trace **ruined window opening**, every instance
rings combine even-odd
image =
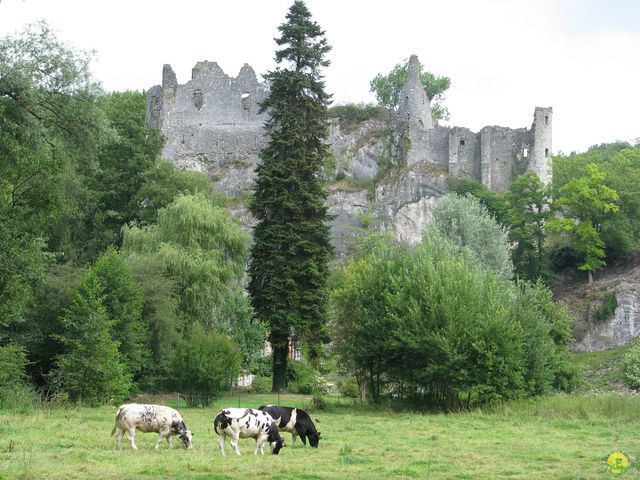
[[[529,149],[525,148],[523,150],[523,156],[525,159],[528,155],[528,150]]]
[[[549,117],[548,116],[544,116],[544,124],[547,125],[548,125],[549,121]]]
[[[193,98],[194,106],[197,110],[201,109],[203,105],[203,95],[201,90],[200,89],[196,89],[193,94]]]
[[[547,148],[545,148],[545,158],[548,158],[549,154],[549,149]]]
[[[466,139],[462,138],[461,138],[459,143],[460,143],[461,146],[464,146],[466,142]]]
[[[241,104],[243,109],[248,111],[251,107],[251,95],[248,93],[243,93],[241,96]]]

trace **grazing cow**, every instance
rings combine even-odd
[[[319,443],[320,435],[309,415],[303,410],[296,408],[271,405],[263,405],[258,409],[269,413],[274,419],[276,424],[280,431],[291,432],[293,440],[292,444],[295,445],[296,439],[299,435],[303,443],[306,447],[306,438],[309,438],[309,443],[312,447],[317,448]]]
[[[241,455],[238,446],[238,442],[239,438],[254,438],[256,441],[255,455],[259,451],[264,454],[263,448],[265,441],[269,443],[272,449],[272,453],[277,455],[281,448],[285,447],[285,444],[279,433],[276,425],[272,417],[267,413],[259,410],[244,408],[228,408],[219,412],[214,419],[214,427],[215,431],[219,436],[218,442],[223,456],[225,455],[224,446],[226,437],[231,436],[231,444],[237,455]]]
[[[164,406],[144,404],[125,404],[118,408],[115,418],[115,425],[112,431],[111,436],[117,429],[117,448],[121,451],[121,442],[123,434],[126,430],[131,449],[138,450],[134,440],[136,429],[145,432],[155,432],[160,434],[155,447],[157,450],[165,437],[169,445],[172,449],[171,437],[177,434],[187,449],[192,449],[192,433],[188,430],[181,415],[174,409]]]

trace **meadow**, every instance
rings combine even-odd
[[[300,441],[292,448],[290,434],[284,434],[288,446],[278,455],[253,456],[254,440],[246,439],[240,442],[241,458],[233,455],[228,441],[225,458],[221,456],[212,425],[213,416],[222,406],[253,406],[278,400],[272,395],[247,395],[222,398],[209,408],[180,408],[189,428],[195,432],[193,451],[177,448],[169,450],[165,442],[159,451],[153,450],[157,434],[136,434],[139,451],[133,452],[126,443],[120,452],[115,449],[115,436],[110,437],[115,407],[85,408],[64,407],[0,411],[0,479],[185,479],[276,478],[282,479],[409,478],[483,478],[548,479],[640,478],[636,463],[640,458],[640,398],[611,393],[598,395],[562,395],[503,404],[489,409],[466,412],[433,414],[394,410],[389,407],[365,408],[350,400],[328,399],[328,410],[311,413],[322,436],[319,449],[303,448]],[[608,473],[607,458],[613,452],[624,452],[631,460],[631,469],[619,476]],[[283,394],[279,399],[282,404],[304,407],[310,405],[310,397]]]

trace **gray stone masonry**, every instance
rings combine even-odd
[[[545,183],[551,180],[550,158],[552,134],[552,109],[536,107],[531,128],[513,129],[488,125],[476,133],[467,128],[439,126],[432,120],[430,102],[420,82],[420,63],[414,54],[409,61],[407,79],[401,94],[399,109],[389,120],[372,119],[347,132],[342,130],[337,119],[330,122],[329,144],[333,157],[324,174],[330,178],[340,172],[359,183],[329,189],[328,206],[335,218],[332,223],[333,240],[340,257],[348,250],[350,233],[363,227],[392,230],[396,240],[417,243],[438,199],[447,192],[447,178],[469,176],[481,180],[490,190],[505,191],[517,175],[533,170]],[[231,196],[240,196],[252,190],[255,179],[254,171],[259,161],[258,151],[266,144],[262,126],[268,116],[259,113],[259,105],[267,96],[268,86],[258,81],[252,68],[246,64],[234,79],[226,75],[216,62],[200,62],[193,68],[191,80],[181,85],[170,65],[163,66],[162,84],[151,88],[147,97],[147,121],[161,130],[166,140],[163,155],[181,167],[206,173],[212,178],[214,190]],[[238,207],[235,214],[250,225],[246,209]]]

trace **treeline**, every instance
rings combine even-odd
[[[163,141],[158,132],[145,126],[145,95],[137,92],[103,93],[88,72],[88,56],[61,44],[43,23],[17,36],[0,40],[0,402],[27,402],[37,389],[87,403],[116,402],[138,391],[170,390],[212,392],[192,400],[207,403],[215,393],[228,389],[242,369],[249,369],[259,356],[266,333],[264,327],[255,321],[243,287],[249,245],[247,232],[227,212],[224,199],[211,193],[211,183],[205,175],[176,169],[169,161],[158,160]]]
[[[541,282],[513,281],[508,233],[474,197],[449,194],[441,199],[435,208],[433,221],[424,232],[422,242],[416,246],[398,245],[386,236],[374,236],[363,242],[355,258],[347,264],[334,295],[336,312],[337,346],[342,366],[356,375],[362,400],[370,394],[375,402],[390,395],[433,407],[456,408],[527,396],[544,394],[554,390],[569,390],[574,387],[576,379],[566,346],[571,340],[570,317],[564,308],[553,301],[551,293]]]
[[[545,185],[532,173],[520,176],[504,194],[487,191],[479,181],[466,179],[449,182],[451,189],[458,194],[470,194],[478,198],[497,221],[508,229],[509,237],[515,248],[511,252],[516,276],[531,280],[541,279],[550,285],[558,275],[585,271],[590,281],[594,273],[607,265],[626,264],[638,250],[640,238],[640,148],[624,142],[595,146],[580,154],[560,155],[553,158],[553,180],[551,185]]]

